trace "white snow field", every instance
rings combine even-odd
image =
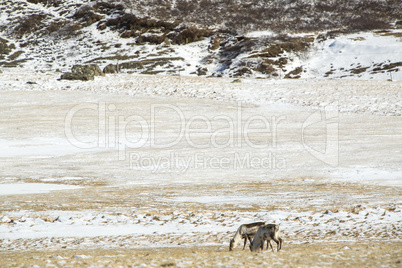
[[[130,249],[139,248],[215,246],[227,250],[228,242],[240,224],[261,220],[280,224],[289,255],[296,246],[306,243],[349,243],[386,242],[400,244],[402,236],[402,117],[402,82],[351,80],[283,80],[279,81],[243,79],[237,84],[232,79],[118,74],[98,77],[92,82],[58,81],[60,74],[51,72],[44,73],[10,69],[0,75],[0,250],[14,252],[30,250]],[[183,261],[177,266],[190,266]],[[393,256],[401,256],[400,248]],[[319,266],[331,266],[330,262]]]
[[[7,195],[26,194],[47,193],[51,191],[57,190],[76,189],[80,188],[81,187],[66,185],[49,184],[35,183],[1,183],[0,195]]]
[[[337,37],[333,39],[329,39],[317,44],[314,50],[310,52],[304,61],[302,59],[302,65],[307,67],[306,74],[302,77],[325,77],[327,72],[330,72],[330,76],[334,78],[342,78],[361,79],[368,80],[372,79],[377,80],[387,80],[402,81],[402,76],[400,71],[384,71],[376,72],[375,68],[379,66],[376,62],[383,62],[388,65],[393,60],[400,61],[402,58],[402,48],[400,38],[392,35],[381,35],[370,32],[361,32],[363,33],[350,34]],[[349,71],[356,68],[355,74]]]

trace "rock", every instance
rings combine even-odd
[[[164,46],[167,47],[171,45],[171,44],[170,40],[166,37],[165,36],[164,42]]]
[[[297,79],[301,77],[299,74],[301,73],[303,69],[301,68],[303,67],[298,67],[284,76],[286,77],[284,78],[291,79]]]
[[[198,76],[205,75],[207,74],[208,70],[207,68],[203,67],[199,67],[197,70],[197,74]]]
[[[221,40],[219,36],[214,36],[211,40],[209,47],[208,45],[208,50],[212,51],[217,50],[220,46]]]
[[[103,70],[103,72],[104,74],[109,73],[118,73],[118,70],[117,65],[110,64],[106,66]]]
[[[94,76],[104,76],[104,74],[99,67],[95,64],[92,64],[88,65],[74,65],[72,68],[72,72],[63,73],[61,76],[61,79],[68,80],[80,80],[85,81],[94,80]]]
[[[161,264],[161,267],[172,267],[177,265],[173,262],[169,262]]]
[[[138,61],[134,61],[130,62],[126,62],[119,64],[119,68],[120,70],[123,69],[142,69],[144,67],[142,63]]]
[[[106,23],[102,23],[98,25],[97,28],[101,31],[105,30],[107,26]]]
[[[235,77],[244,77],[245,75],[252,74],[252,72],[249,68],[245,67],[243,67],[235,71],[233,75]]]
[[[8,45],[8,40],[1,38],[0,39],[0,59],[4,59],[4,55],[8,55],[15,47],[15,45],[14,44]]]
[[[270,74],[276,71],[276,70],[272,65],[264,63],[262,63],[258,65],[254,70],[261,72],[263,74]]]
[[[100,68],[95,64],[91,64],[89,65],[74,65],[72,68],[72,73],[81,74],[88,74],[94,76],[104,76],[104,75]]]
[[[93,76],[86,74],[79,74],[68,72],[67,73],[63,73],[61,76],[61,79],[66,80],[80,80],[85,81],[94,80],[94,76]]]

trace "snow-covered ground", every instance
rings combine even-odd
[[[301,66],[306,66],[306,74],[301,77],[325,77],[326,72],[330,72],[329,77],[336,78],[346,78],[370,80],[370,79],[379,80],[385,80],[402,81],[401,65],[396,69],[381,70],[375,71],[375,69],[382,65],[386,65],[392,62],[402,62],[402,50],[401,37],[396,37],[400,35],[397,31],[394,35],[387,35],[383,33],[376,34],[371,32],[364,32],[362,33],[345,35],[330,39],[317,43],[315,48],[311,52],[304,61],[300,62]],[[354,68],[356,73],[351,72]]]
[[[236,230],[240,223],[264,220],[268,223],[279,223],[285,237],[300,237],[304,239],[287,239],[287,243],[294,244],[317,241],[353,240],[353,237],[372,237],[376,239],[399,239],[401,235],[400,224],[402,220],[401,206],[393,211],[378,208],[360,207],[357,212],[346,211],[306,212],[283,212],[279,211],[251,213],[226,212],[222,213],[217,212],[193,213],[176,212],[169,215],[151,215],[144,213],[137,213],[129,215],[115,213],[110,214],[93,211],[45,211],[33,213],[28,211],[21,211],[9,213],[1,218],[0,230],[2,242],[1,248],[14,250],[29,249],[31,244],[37,243],[37,247],[46,247],[46,249],[60,249],[65,246],[72,248],[77,247],[68,243],[75,238],[85,238],[85,246],[116,247],[123,242],[125,247],[142,247],[150,246],[148,239],[159,240],[157,246],[162,247],[180,244],[184,246],[191,246],[195,242],[199,245],[203,240],[206,244],[206,240],[215,234],[216,238],[207,244],[212,245],[221,245],[226,244]],[[100,242],[100,237],[111,240],[117,237],[114,242]],[[11,218],[18,219],[9,224]],[[23,239],[27,239],[29,243],[22,243]],[[54,243],[55,237],[59,243]],[[162,238],[156,239],[157,235]]]
[[[402,226],[400,190],[402,185],[402,159],[401,82],[340,80],[298,80],[277,81],[244,79],[239,83],[232,83],[232,79],[117,74],[98,77],[92,82],[58,81],[59,73],[38,73],[15,70],[6,70],[0,77],[1,150],[0,198],[1,202],[0,229],[1,248],[14,250],[74,248],[100,246],[105,248],[192,245],[225,245],[240,223],[264,220],[280,224],[287,243],[296,244],[304,242],[373,239],[400,241]]]

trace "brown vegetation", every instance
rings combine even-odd
[[[208,0],[153,1],[133,0],[125,0],[125,5],[143,14],[159,19],[174,21],[179,20],[186,23],[195,23],[201,25],[224,25],[224,28],[234,31],[244,31],[270,29],[276,32],[293,31],[303,32],[310,31],[343,29],[348,32],[377,29],[390,28],[391,24],[402,19],[400,12],[400,1],[394,0],[379,2],[374,0],[364,1],[350,1],[346,0],[336,1],[326,0],[317,2],[291,1],[252,1],[247,3],[231,0],[212,1]]]
[[[44,19],[48,16],[44,14],[32,14],[21,18],[16,24],[15,29],[14,27],[13,32],[16,36],[21,37],[25,35],[28,35],[44,27]]]
[[[168,65],[173,61],[183,61],[184,59],[180,57],[172,57],[170,58],[156,58],[137,61],[124,62],[119,64],[119,70],[129,69],[142,70],[143,70],[142,73],[151,74],[149,73],[155,72],[155,68],[159,66],[163,66]],[[156,71],[159,72],[161,71]]]
[[[8,45],[8,40],[1,38],[0,39],[0,59],[4,59],[6,54],[7,56],[15,47],[15,45],[13,44]]]
[[[370,67],[360,67],[359,65],[359,67],[351,69],[350,72],[353,74],[358,74],[363,73]]]
[[[182,27],[178,29],[173,33],[167,36],[172,40],[173,45],[174,44],[185,44],[198,41],[210,36],[212,32],[212,30],[208,29],[201,29],[194,26],[191,26],[187,27]]]
[[[97,22],[103,18],[101,15],[95,13],[89,5],[85,5],[80,8],[77,11],[72,17],[74,19],[80,20],[82,22],[83,26],[88,26],[96,22]]]
[[[11,61],[13,61],[18,58],[18,57],[24,53],[25,52],[20,50],[18,51],[17,51],[13,53],[10,55],[9,55],[8,59]]]
[[[256,70],[262,73],[263,74],[270,74],[276,71],[276,70],[272,65],[265,63],[261,63],[261,64],[257,66]]]
[[[213,30],[208,29],[203,29],[193,26],[187,26],[183,25],[177,29],[179,22],[168,22],[164,20],[158,20],[147,18],[141,18],[134,15],[126,13],[116,18],[110,19],[105,22],[98,25],[98,28],[102,29],[106,26],[119,31],[122,38],[138,37],[137,43],[141,43],[160,44],[166,41],[166,37],[172,44],[185,44],[201,40],[202,38],[210,36]]]
[[[263,74],[267,74],[273,76],[278,76],[278,71],[284,68],[288,62],[287,58],[282,56],[283,52],[302,53],[308,50],[314,41],[313,37],[294,38],[284,35],[280,35],[264,38],[252,38],[241,36],[240,37],[228,38],[227,41],[220,44],[220,48],[218,54],[221,58],[226,58],[227,67],[235,71],[234,76],[239,76],[248,75],[255,71]],[[243,58],[236,66],[232,66],[232,61],[228,59],[233,59],[242,53],[247,53],[251,54],[247,58]],[[299,78],[298,74],[300,73],[299,68],[289,73],[287,78]]]
[[[374,68],[373,71],[374,71],[391,70],[395,68],[400,67],[402,66],[402,62],[395,62],[397,63],[393,63],[385,64],[380,67]]]
[[[123,38],[135,37],[140,36],[141,38],[139,41],[140,43],[145,42],[149,42],[155,44],[159,44],[163,42],[165,38],[165,36],[177,26],[177,24],[145,18],[140,18],[132,14],[125,14],[116,18],[107,20],[104,25],[105,25],[120,32]],[[153,30],[162,34],[156,35],[142,35],[152,30]],[[103,27],[103,24],[99,24],[98,27]]]
[[[61,3],[62,5],[62,0],[27,0],[27,2],[35,4],[41,4],[45,6],[59,7],[60,5]]]

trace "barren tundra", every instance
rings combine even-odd
[[[401,82],[340,80],[262,80],[242,79],[233,84],[233,79],[119,74],[95,78],[93,82],[56,81],[60,74],[25,72],[10,69],[1,74],[0,181],[0,267],[10,267],[28,265],[48,266],[104,266],[163,267],[228,266],[233,267],[282,266],[399,266],[402,258],[402,214],[401,210],[402,156]],[[229,241],[240,224],[255,221],[280,224],[284,244],[281,252],[252,253],[247,250],[228,251]]]

